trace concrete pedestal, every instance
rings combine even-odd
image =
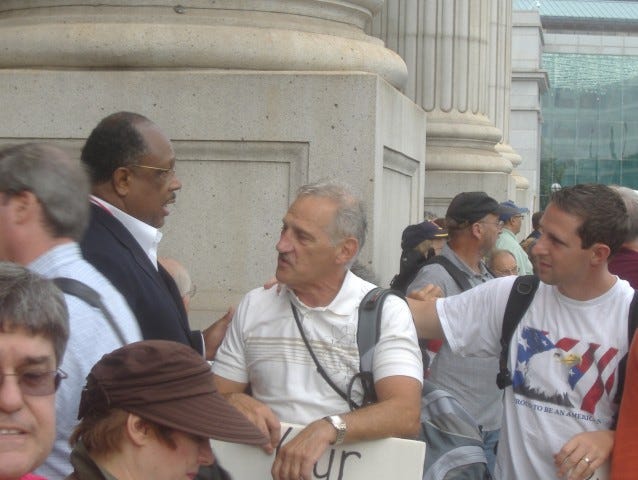
[[[34,140],[53,141],[77,156],[86,137],[102,116],[123,109],[142,113],[163,127],[173,141],[178,158],[177,171],[184,186],[165,226],[160,254],[177,258],[189,267],[199,292],[192,302],[191,322],[202,327],[230,304],[238,301],[246,291],[260,285],[273,275],[276,263],[275,247],[283,216],[297,187],[309,181],[331,177],[348,183],[363,196],[368,207],[369,236],[360,261],[374,270],[383,285],[397,272],[402,228],[422,216],[425,113],[377,75],[362,73],[288,73],[197,71],[59,71],[5,70],[0,72],[0,103],[5,107],[5,121],[0,124],[0,143]]]

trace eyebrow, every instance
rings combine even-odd
[[[560,238],[555,235],[551,233],[546,233],[544,232],[551,240],[556,242],[562,245],[567,246],[567,243]]]
[[[19,365],[20,367],[41,365],[51,363],[55,364],[54,358],[50,355],[44,355],[40,356],[27,356],[20,359]]]
[[[282,225],[286,227],[293,230],[297,235],[302,234],[312,239],[316,239],[314,235],[308,231],[300,227],[286,222],[284,216],[284,219],[282,219]]]

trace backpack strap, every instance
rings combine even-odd
[[[507,302],[503,319],[502,329],[500,341],[501,349],[499,360],[499,371],[497,375],[496,381],[498,388],[503,389],[513,384],[512,381],[511,373],[507,366],[508,360],[510,343],[514,333],[523,316],[529,307],[533,299],[539,284],[539,278],[533,275],[518,276],[513,285]]]
[[[455,281],[459,288],[463,291],[469,290],[472,286],[463,271],[451,262],[451,260],[446,257],[442,255],[436,255],[429,259],[426,263],[426,265],[437,264],[442,266],[450,276]]]
[[[389,295],[395,295],[405,300],[404,294],[395,290],[376,287],[368,292],[361,301],[358,313],[357,343],[360,359],[360,371],[351,379],[348,389],[348,397],[351,398],[351,393],[352,387],[356,379],[359,378],[363,387],[364,397],[362,405],[376,402],[376,392],[374,388],[374,380],[372,371],[374,352],[375,347],[379,339],[380,333],[383,303]]]
[[[60,290],[66,294],[74,296],[82,300],[92,307],[100,310],[114,332],[120,342],[124,345],[128,344],[123,333],[111,314],[102,302],[100,294],[92,288],[84,283],[72,278],[60,277],[51,279]]]

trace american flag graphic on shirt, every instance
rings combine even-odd
[[[524,326],[518,345],[516,364],[513,379],[513,387],[515,391],[528,397],[565,406],[576,407],[593,415],[597,405],[604,395],[609,395],[614,385],[618,358],[618,348],[602,348],[600,344],[586,342],[566,337],[553,341],[546,332]]]

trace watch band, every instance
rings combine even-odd
[[[337,445],[341,444],[344,440],[347,430],[347,426],[345,421],[341,416],[336,415],[328,416],[322,418],[332,425],[337,431],[337,435],[335,441],[330,444]]]

